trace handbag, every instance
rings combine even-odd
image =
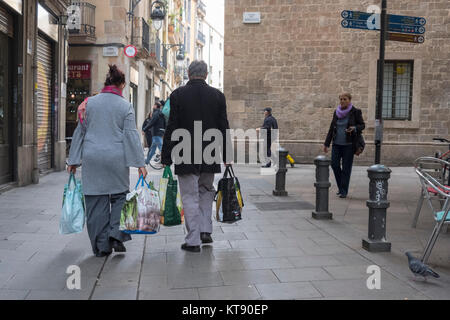
[[[178,181],[173,178],[172,172],[169,166],[166,166],[164,170],[163,175],[160,181],[159,193],[161,201],[161,223],[165,226],[171,226],[180,225],[182,222],[182,216],[181,199],[178,192]]]
[[[359,134],[357,137],[355,146],[355,150],[354,154],[358,156],[364,151],[365,147],[365,142],[362,134]]]
[[[219,181],[218,185],[218,189],[216,193],[215,199],[216,203],[216,217],[217,221],[221,222],[225,222],[232,223],[242,219],[242,209],[244,206],[239,180],[235,175],[231,165],[226,167],[223,178]]]
[[[83,196],[81,181],[76,179],[73,173],[70,173],[69,180],[64,189],[62,207],[62,212],[59,227],[59,234],[67,234],[78,233],[82,232],[85,224],[85,207],[84,194]]]

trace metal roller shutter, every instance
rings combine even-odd
[[[2,32],[6,34],[10,37],[13,37],[13,18],[5,9],[0,6],[0,32]]]
[[[38,68],[37,71],[37,134],[38,144],[38,167],[41,172],[51,169],[52,159],[52,139],[51,135],[52,131],[52,69],[53,62],[52,44],[41,36],[38,36],[37,49]]]

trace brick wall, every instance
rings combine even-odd
[[[354,105],[361,109],[367,126],[365,136],[368,147],[365,153],[356,159],[360,164],[373,162],[374,154],[373,150],[376,79],[376,63],[378,56],[379,32],[373,31],[341,28],[341,10],[365,11],[373,1],[281,0],[225,0],[225,57],[224,84],[231,127],[251,128],[262,125],[264,107],[272,107],[279,124],[282,144],[293,153],[294,158],[303,162],[310,162],[320,151],[340,94],[345,91],[352,92]],[[388,2],[388,13],[423,17],[427,18],[425,44],[412,44],[388,41],[386,45],[386,59],[414,60],[413,117],[412,121],[385,121],[382,162],[391,165],[409,165],[417,157],[423,154],[433,154],[435,149],[444,149],[445,146],[432,144],[432,137],[443,136],[449,138],[450,114],[450,2],[446,0],[434,1],[403,0]],[[243,24],[243,12],[261,12],[261,24]]]

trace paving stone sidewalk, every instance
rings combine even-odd
[[[214,222],[213,245],[203,246],[201,253],[188,253],[180,249],[185,233],[184,226],[162,227],[158,234],[147,236],[133,236],[133,240],[126,243],[126,254],[113,254],[107,258],[96,258],[92,253],[86,231],[76,235],[58,235],[58,228],[63,188],[68,176],[63,172],[49,174],[41,178],[40,184],[14,189],[0,195],[0,299],[186,299],[190,300],[223,299],[251,300],[266,299],[450,299],[450,233],[441,234],[428,263],[441,275],[441,279],[430,279],[426,282],[414,278],[408,269],[405,251],[409,250],[419,257],[434,224],[429,209],[424,206],[416,230],[410,227],[419,192],[419,183],[412,168],[393,168],[388,197],[391,202],[387,220],[387,235],[392,244],[392,253],[369,253],[361,248],[361,239],[367,235],[368,209],[365,204],[368,196],[367,167],[353,167],[350,195],[346,200],[337,198],[333,179],[330,194],[330,210],[333,214],[332,221],[318,221],[311,218],[312,205],[315,201],[314,180],[315,174],[313,165],[298,165],[288,171],[287,184],[288,197],[273,197],[274,176],[260,176],[257,166],[236,166],[235,171],[241,182],[245,204],[243,220],[231,225]],[[371,264],[381,267],[381,290],[369,290],[366,285],[367,269]],[[71,265],[78,265],[81,269],[81,290],[68,290],[66,269]],[[149,177],[158,184],[160,172],[153,171]],[[137,171],[132,170],[132,186],[137,179]]]

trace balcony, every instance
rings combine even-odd
[[[165,71],[165,66],[167,59],[166,54],[164,48],[163,56],[161,56],[161,41],[158,36],[153,35],[150,44],[150,51],[149,58],[147,61],[148,65],[154,69],[157,76],[164,75]]]
[[[80,8],[80,18],[79,22],[72,25],[68,22],[69,40],[69,44],[91,44],[96,42],[95,13],[96,7],[90,3],[86,2],[72,2],[71,4]]]
[[[132,43],[137,47],[138,51],[138,57],[144,59],[148,57],[150,53],[150,27],[146,21],[142,18],[135,18],[134,23],[134,32],[133,39]]]
[[[206,5],[200,0],[199,0],[197,6],[197,12],[199,16],[204,18],[206,15]]]
[[[176,43],[175,32],[175,24],[173,23],[168,25],[168,39],[169,43],[175,44]]]
[[[197,32],[197,36],[196,40],[199,45],[204,46],[205,44],[205,35],[200,31]]]

